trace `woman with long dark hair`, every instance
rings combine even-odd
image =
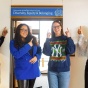
[[[22,24],[18,25],[15,31],[15,35],[14,39],[10,41],[10,51],[12,55],[14,58],[14,70],[15,76],[17,80],[18,84],[18,88],[33,88],[36,78],[37,77],[41,76],[40,75],[39,65],[38,61],[41,57],[41,48],[38,44],[35,37],[31,34],[29,26],[25,24]]]
[[[48,70],[48,76],[49,88],[69,88],[70,74],[70,55],[75,52],[75,45],[71,37],[68,28],[66,32],[65,31],[66,36],[64,35],[61,23],[59,20],[57,20],[52,23],[51,34],[51,38],[48,37],[50,37],[50,33],[47,34],[47,38],[45,43],[44,44],[43,53],[48,56],[51,56],[49,57]]]

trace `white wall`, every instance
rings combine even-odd
[[[74,38],[75,44],[77,41],[77,29],[80,27],[78,26],[82,26],[82,29],[83,27],[85,33],[86,33],[87,36],[88,34],[88,9],[87,11],[88,5],[88,0],[64,0],[63,3],[63,26],[65,31],[67,28],[68,27],[71,33],[73,40]],[[88,58],[84,57],[78,57],[77,53],[76,51],[76,55],[75,57],[71,57],[71,75],[70,88],[84,88],[84,71],[86,60]]]
[[[4,26],[6,26],[10,31],[10,7],[11,3],[13,5],[63,5],[63,23],[64,31],[65,31],[67,27],[68,27],[75,42],[77,42],[77,33],[76,33],[79,26],[81,25],[84,29],[85,34],[88,35],[87,32],[88,34],[88,9],[87,11],[88,5],[88,0],[34,0],[36,1],[32,0],[8,0],[8,3],[6,0],[2,0],[2,2],[0,4],[0,33]],[[0,54],[1,52],[0,56],[1,70],[1,79],[0,88],[9,88],[9,76],[10,60],[9,44],[10,38],[10,32],[9,32],[5,39],[5,41],[0,49]],[[86,57],[79,57],[78,58],[77,53],[75,57],[71,57],[71,75],[70,88],[84,88],[84,68],[86,60]]]
[[[9,82],[10,74],[9,76],[10,70],[10,56],[9,47],[10,35],[10,31],[9,33],[10,29],[10,10],[11,0],[5,1],[7,0],[2,0],[0,4],[0,32],[1,34],[2,30],[5,26],[8,28],[8,34],[6,36],[5,40],[3,44],[0,48],[0,62],[1,66],[0,71],[0,77],[1,79],[0,84],[0,88],[9,88]]]
[[[57,5],[59,4],[62,5],[62,0],[12,0],[12,5],[54,5],[52,4]]]
[[[67,28],[67,27],[71,30],[71,34],[75,41],[76,43],[76,39],[77,33],[76,35],[77,29],[80,27],[78,26],[88,27],[88,19],[87,21],[88,17],[88,9],[87,11],[88,6],[87,3],[88,5],[88,0],[64,0],[63,3],[63,23],[64,27],[63,25],[65,31]]]

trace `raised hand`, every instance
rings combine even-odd
[[[65,33],[67,37],[71,37],[70,33],[67,27],[67,31]]]
[[[8,32],[6,27],[5,27],[2,32],[2,36],[4,36],[5,37]]]
[[[50,38],[51,37],[51,33],[49,31],[47,34],[47,38]]]
[[[83,31],[81,25],[77,32],[79,34],[83,34]]]
[[[32,44],[33,39],[33,37],[30,42],[28,44],[31,46],[33,46],[33,42]]]
[[[50,38],[51,37],[51,33],[48,28],[47,34],[47,38]]]

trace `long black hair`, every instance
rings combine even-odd
[[[33,44],[33,45],[37,45],[37,41],[35,37],[33,36],[32,35],[30,31],[30,29],[28,25],[26,24],[19,24],[15,30],[14,42],[14,46],[19,49],[20,48],[25,44],[29,42],[30,42],[30,41],[33,37],[33,42],[32,40]],[[22,38],[20,34],[21,28],[23,26],[25,26],[23,25],[27,26],[28,32],[28,34],[26,38],[25,37],[25,41],[22,41]]]
[[[61,28],[62,28],[61,31],[61,35],[65,34],[63,32],[62,24],[60,20],[56,20],[54,21],[53,22],[51,28],[51,37],[54,38],[55,36],[55,34],[53,30],[53,24],[56,23],[60,24]]]

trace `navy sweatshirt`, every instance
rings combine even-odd
[[[65,72],[70,70],[70,54],[73,54],[75,51],[75,45],[72,39],[70,38],[72,37],[68,38],[67,37],[63,35],[58,37],[48,39],[47,37],[45,44],[44,42],[43,52],[45,55],[50,56],[49,62],[48,65],[48,69],[49,71],[58,72]]]

